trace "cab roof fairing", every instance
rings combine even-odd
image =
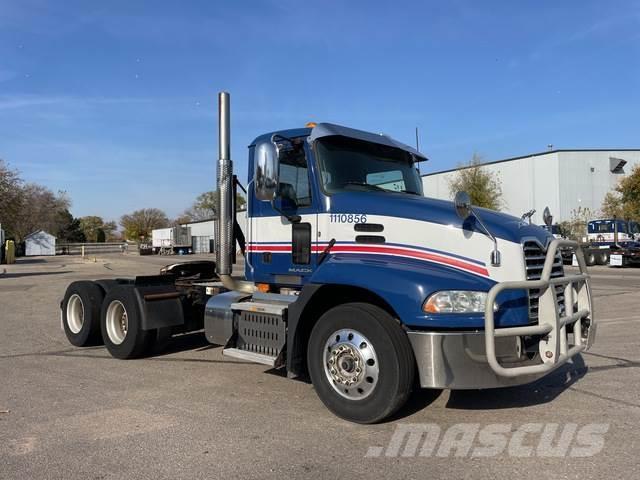
[[[322,137],[335,136],[341,136],[378,144],[399,149],[404,150],[412,154],[417,162],[429,160],[425,155],[414,148],[395,140],[389,136],[384,134],[377,134],[329,123],[319,123],[313,127],[309,136],[309,141],[312,142]]]

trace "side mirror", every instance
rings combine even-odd
[[[256,196],[259,200],[266,201],[272,201],[276,194],[279,182],[278,176],[279,172],[279,160],[277,147],[273,141],[262,141],[256,145],[254,153],[254,183]]]
[[[454,200],[454,204],[457,215],[463,220],[465,220],[472,215],[472,209],[471,200],[468,192],[460,191],[456,193]]]
[[[484,224],[479,216],[474,212],[469,194],[463,191],[456,192],[454,199],[454,204],[457,215],[464,221],[473,215],[480,227],[484,232],[494,243],[494,248],[490,255],[491,265],[498,268],[501,264],[501,254],[498,248],[498,243],[496,238]]]
[[[544,211],[543,212],[543,220],[545,224],[549,227],[551,227],[553,222],[553,217],[550,212],[549,207],[545,207]]]

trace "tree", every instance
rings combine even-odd
[[[98,232],[101,229],[104,222],[102,218],[98,216],[85,216],[80,218],[80,227],[84,234],[88,242],[97,242]]]
[[[14,230],[18,222],[18,218],[21,207],[22,181],[17,170],[12,169],[0,158],[0,222],[8,237],[13,237],[15,234]]]
[[[622,204],[625,212],[631,218],[637,219],[640,218],[640,165],[635,165],[630,174],[622,179],[616,189],[621,195]]]
[[[85,235],[81,228],[79,219],[73,217],[69,210],[66,209],[58,213],[59,221],[59,227],[56,235],[59,241],[73,243],[80,243],[86,241]]]
[[[55,235],[62,241],[84,241],[84,236],[80,229],[79,221],[73,217],[69,211],[70,201],[66,193],[62,191],[55,193],[47,187],[33,183],[24,183],[17,170],[11,169],[4,161],[0,160],[0,221],[8,236],[20,242],[30,233],[39,230],[44,230]]]
[[[601,209],[602,216],[606,218],[611,218],[615,217],[620,218],[623,216],[623,209],[621,196],[617,192],[613,191],[607,193],[604,198]]]
[[[209,191],[201,194],[197,197],[194,203],[183,215],[183,217],[187,217],[192,221],[196,221],[214,218],[217,211],[217,191]],[[240,211],[246,203],[246,201],[240,193],[237,193],[236,198],[236,209]]]
[[[105,242],[107,238],[111,238],[113,233],[118,228],[114,221],[106,222],[99,216],[87,216],[80,218],[80,222],[81,228],[89,242]]]
[[[192,222],[194,220],[191,216],[186,213],[184,213],[179,216],[171,221],[171,225],[174,226],[179,226],[188,223]]]
[[[614,190],[608,193],[604,198],[601,210],[603,216],[609,218],[615,217],[623,219],[640,220],[640,165],[636,165],[628,176],[622,178]]]
[[[583,237],[585,237],[587,232],[587,225],[589,221],[593,219],[593,214],[592,210],[588,208],[578,207],[577,209],[573,209],[571,213],[571,220],[562,222],[559,224],[560,230],[562,235],[571,240],[582,241]]]
[[[488,171],[481,166],[482,162],[482,157],[474,153],[470,162],[466,165],[460,167],[453,178],[449,183],[450,192],[453,198],[457,192],[464,191],[468,193],[471,199],[472,204],[481,207],[497,210],[503,205],[501,183],[498,175]]]
[[[152,229],[168,227],[169,221],[167,217],[163,211],[156,208],[139,209],[130,214],[124,215],[120,218],[120,223],[124,229],[125,237],[130,240],[145,240],[150,238]]]
[[[13,226],[13,233],[18,241],[22,241],[28,234],[41,229],[51,233],[57,232],[60,228],[60,214],[69,208],[70,202],[65,192],[60,191],[56,194],[46,187],[36,184],[31,183],[25,185],[21,190],[20,197],[18,203],[20,210],[15,220],[17,222]]]
[[[106,241],[112,241],[120,239],[120,235],[117,231],[117,225],[115,221],[110,221],[103,223],[102,230],[105,234],[106,238]]]

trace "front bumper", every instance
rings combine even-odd
[[[488,292],[483,331],[463,332],[437,332],[409,331],[408,335],[417,361],[421,385],[426,388],[472,389],[501,387],[529,383],[542,377],[565,363],[578,353],[589,348],[594,341],[596,326],[592,313],[592,297],[584,258],[577,243],[556,238],[549,244],[540,280],[517,281],[496,283]],[[505,290],[523,290],[537,289],[540,293],[537,324],[519,327],[495,328],[493,304],[498,294]],[[580,269],[580,274],[551,278],[551,273],[557,250],[561,247],[575,249]],[[564,311],[560,308],[556,294],[556,285],[564,286]]]

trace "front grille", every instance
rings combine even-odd
[[[546,256],[545,252],[537,242],[533,241],[525,241],[523,247],[526,269],[527,280],[540,280]],[[529,289],[529,316],[532,321],[537,321],[538,317],[540,289]],[[557,251],[551,274],[551,278],[564,276],[563,263],[561,253]],[[561,316],[564,315],[565,308],[564,297],[564,285],[555,285],[559,312]]]

